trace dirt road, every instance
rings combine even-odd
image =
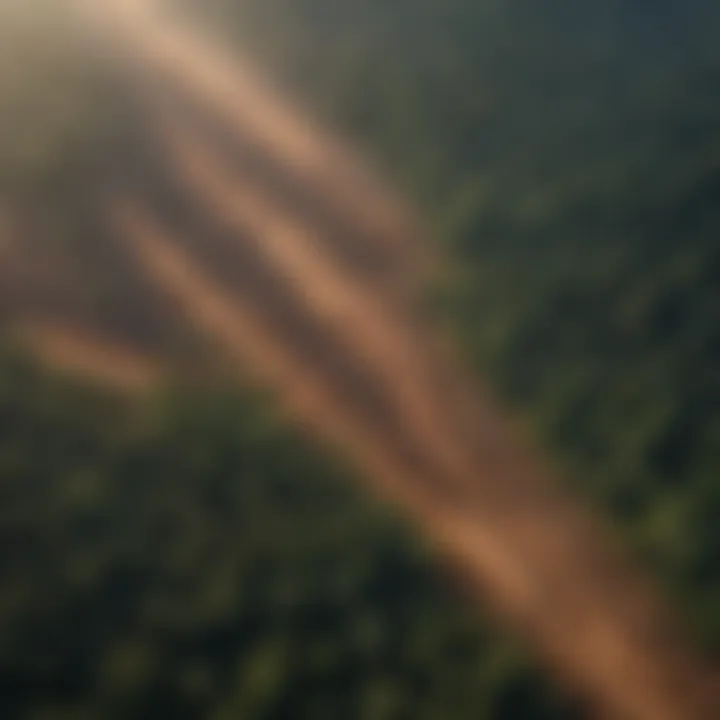
[[[672,624],[647,585],[627,564],[590,517],[560,492],[541,457],[476,386],[417,315],[412,301],[431,260],[409,213],[340,142],[320,132],[280,100],[245,62],[228,59],[165,11],[135,0],[94,3],[76,0],[94,29],[134,74],[165,165],[160,186],[127,177],[107,195],[107,220],[144,272],[212,342],[277,391],[288,412],[313,433],[352,452],[379,493],[402,505],[507,619],[528,636],[557,672],[587,695],[604,716],[632,720],[689,720],[718,716],[701,703],[706,677],[671,629]]]
[[[156,387],[167,370],[149,358],[132,351],[110,339],[103,339],[66,325],[25,321],[12,328],[13,335],[19,343],[37,353],[54,366],[70,374],[91,378],[132,393],[148,391]]]

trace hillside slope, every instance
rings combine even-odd
[[[343,175],[340,185],[321,172],[316,178],[332,194],[346,186],[351,205],[337,216],[338,198],[310,212],[307,197],[292,205],[301,185],[287,183],[299,145],[280,143],[281,156],[274,157],[276,139],[288,138],[281,125],[266,138],[249,87],[237,94],[194,49],[193,38],[159,27],[157,32],[132,39],[151,62],[141,59],[147,94],[127,94],[123,84],[122,122],[114,126],[110,154],[90,153],[94,173],[81,166],[77,183],[68,194],[58,195],[58,186],[12,188],[19,195],[12,209],[20,243],[10,237],[6,313],[10,323],[60,320],[85,327],[90,334],[109,330],[132,348],[207,367],[208,361],[233,362],[240,358],[271,379],[295,413],[335,439],[349,438],[358,456],[370,461],[384,491],[402,500],[456,553],[473,562],[498,601],[566,670],[579,660],[578,680],[639,717],[687,717],[679,708],[686,691],[664,684],[660,657],[628,663],[628,669],[656,665],[655,692],[638,694],[629,673],[621,681],[612,653],[637,652],[645,640],[632,640],[627,632],[638,609],[633,603],[634,583],[625,575],[612,579],[613,562],[598,550],[561,499],[546,490],[543,478],[526,483],[524,459],[508,464],[518,446],[506,442],[499,415],[485,414],[478,428],[495,438],[495,448],[471,448],[460,429],[452,401],[424,340],[407,318],[391,283],[372,285],[378,273],[347,253],[354,245],[341,242],[360,220],[342,221],[342,214],[353,211],[353,175]],[[53,245],[55,263],[48,263],[44,239],[56,244],[59,233],[38,231],[35,242],[28,242],[38,209],[53,209],[73,223],[64,245]],[[576,622],[577,649],[561,640],[563,623]],[[601,637],[590,632],[590,617],[608,622]],[[503,491],[489,483],[488,461],[495,486],[501,474],[509,484]],[[377,225],[358,238],[371,248]],[[379,207],[364,200],[366,189],[354,209]],[[158,92],[157,79],[169,80],[169,92]],[[387,475],[387,453],[400,464]],[[329,227],[334,246],[321,246]],[[238,124],[230,135],[221,131],[229,122]],[[590,572],[589,559],[607,569]],[[539,589],[550,601],[532,599]],[[245,77],[240,67],[232,82]]]
[[[720,639],[720,584],[716,567],[720,543],[712,520],[718,509],[720,366],[720,45],[720,8],[710,1],[644,3],[612,2],[587,6],[563,0],[540,4],[525,2],[330,2],[326,0],[218,2],[194,9],[263,59],[290,91],[314,104],[317,114],[342,126],[413,193],[456,265],[449,284],[437,290],[438,311],[453,324],[480,372],[488,374],[565,460],[576,489],[598,501],[687,606],[701,640],[716,653]]]

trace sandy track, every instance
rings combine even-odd
[[[90,333],[61,324],[27,320],[13,326],[10,330],[11,337],[21,345],[38,354],[48,362],[72,375],[109,384],[122,390],[135,393],[149,391],[164,377],[167,369],[155,360],[132,351],[110,339],[101,339],[94,333]]]
[[[312,122],[292,111],[247,62],[241,63],[214,47],[201,46],[192,31],[177,23],[169,23],[155,0],[112,0],[100,4],[92,0],[72,0],[84,15],[110,31],[115,41],[105,46],[108,51],[115,51],[143,77],[151,62],[154,75],[167,86],[195,96],[212,115],[231,125],[240,141],[263,154],[265,161],[280,165],[285,179],[294,178],[295,184],[306,193],[305,202],[319,195],[323,205],[349,220],[349,226],[362,231],[365,242],[371,246],[386,268],[392,268],[397,278],[430,266],[423,246],[412,241],[420,235],[411,215],[381,181],[341,142],[326,133],[319,133]]]
[[[360,408],[373,404],[356,382],[351,380],[349,394],[345,376],[348,370],[340,364],[334,371],[316,365],[300,348],[289,346],[271,311],[260,312],[247,308],[248,303],[220,289],[214,279],[199,270],[194,259],[178,248],[182,243],[150,212],[135,201],[119,205],[114,214],[132,252],[189,317],[222,343],[254,375],[282,391],[283,404],[287,411],[320,438],[353,451],[372,472],[369,476],[381,493],[394,501],[398,501],[439,530],[438,539],[451,547],[462,547],[462,564],[492,566],[503,579],[490,589],[500,597],[523,597],[527,603],[532,601],[533,587],[526,582],[528,571],[501,545],[492,541],[484,523],[478,523],[477,510],[460,502],[464,496],[458,495],[434,469],[431,456],[421,449],[409,445],[404,452],[401,438],[392,436],[378,419],[377,408]]]
[[[716,716],[697,705],[697,689],[704,676],[673,636],[662,609],[585,514],[555,490],[544,467],[496,410],[470,399],[475,395],[456,364],[448,363],[391,292],[387,292],[352,265],[346,253],[329,251],[327,227],[296,216],[286,195],[256,190],[251,173],[242,174],[218,149],[218,138],[154,109],[150,112],[177,178],[202,214],[224,227],[223,237],[234,244],[235,268],[211,262],[202,240],[217,241],[210,236],[183,238],[145,207],[147,199],[118,202],[110,214],[132,253],[189,318],[266,383],[276,388],[289,411],[313,432],[352,451],[381,492],[404,505],[514,624],[528,635],[562,675],[583,689],[609,717],[642,720],[684,720]],[[390,265],[406,257],[413,273],[422,264],[409,261],[421,255],[411,226],[380,185],[370,179],[341,145],[323,138],[280,103],[246,67],[231,63],[176,23],[134,2],[104,4],[117,44],[149,83],[172,84],[187,100],[268,158],[268,162],[310,186],[348,227],[363,227],[363,236]]]
[[[604,697],[610,683],[627,697],[638,694],[638,688],[654,688],[628,717],[689,717],[684,698],[675,708],[665,699],[659,707],[655,699],[672,691],[673,677],[682,677],[680,668],[671,667],[680,654],[671,642],[673,660],[665,666],[654,659],[662,643],[657,609],[650,595],[604,546],[588,518],[552,490],[533,462],[506,433],[501,418],[483,413],[481,429],[494,436],[483,452],[463,446],[453,431],[454,411],[437,391],[432,368],[414,366],[433,363],[402,323],[402,313],[375,303],[354,277],[314,253],[318,246],[284,216],[281,208],[266,206],[246,180],[235,180],[189,136],[173,133],[170,148],[177,175],[212,216],[219,217],[237,233],[228,236],[242,247],[252,245],[255,277],[266,275],[260,291],[240,281],[234,296],[215,302],[217,280],[197,280],[196,260],[186,258],[167,286],[189,312],[205,307],[197,321],[252,367],[264,369],[264,379],[277,388],[298,418],[360,457],[382,490],[403,503],[491,593],[506,612],[539,642],[568,675],[586,685],[590,675]],[[160,247],[157,233],[145,233],[136,248]],[[184,243],[173,239],[161,245],[166,260]],[[321,403],[294,399],[303,392],[330,396]],[[281,358],[285,372],[266,374]],[[268,290],[275,278],[281,278],[283,290]],[[312,323],[321,325],[325,332],[312,333]],[[291,300],[278,301],[279,292],[287,293]],[[244,338],[232,333],[246,327]],[[316,346],[308,355],[308,342]]]

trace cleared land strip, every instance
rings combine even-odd
[[[48,362],[71,375],[102,382],[129,392],[145,392],[153,388],[165,376],[167,369],[156,360],[132,351],[110,339],[102,338],[74,327],[55,323],[27,320],[10,328],[10,336],[21,345],[38,354]]]

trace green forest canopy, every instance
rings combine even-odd
[[[567,466],[576,489],[600,504],[688,606],[701,638],[717,652],[720,645],[720,535],[713,520],[720,508],[720,47],[720,6],[711,0],[581,3],[570,0],[448,0],[442,3],[419,0],[218,0],[203,4],[202,13],[219,22],[228,40],[250,48],[288,89],[355,138],[412,193],[458,268],[450,283],[435,292],[439,311],[451,320],[474,363],[533,423]]]
[[[457,266],[453,282],[437,290],[438,312],[451,320],[471,359],[533,422],[567,467],[575,490],[597,503],[665,582],[713,658],[720,652],[720,482],[720,242],[720,6],[711,0],[601,3],[455,0],[440,3],[421,0],[219,0],[201,4],[203,14],[218,13],[229,40],[247,45],[297,96],[359,140],[414,196]],[[0,527],[6,546],[0,572],[0,709],[8,717],[157,717],[161,705],[171,717],[339,717],[351,704],[360,717],[577,718],[580,711],[563,709],[505,641],[481,627],[428,569],[427,558],[384,512],[357,498],[334,462],[322,460],[269,416],[265,402],[242,395],[174,393],[132,408],[3,355],[0,371]],[[6,126],[0,141],[0,182],[14,193],[55,197],[109,142],[121,143],[102,68],[87,68],[66,46],[47,45],[31,26],[26,82],[5,86]]]
[[[44,372],[13,353],[0,354],[0,536],[4,542],[0,572],[0,710],[3,718],[141,718],[232,718],[274,720],[356,718],[360,720],[470,718],[541,720],[581,717],[570,705],[561,705],[511,645],[475,620],[469,607],[430,570],[429,558],[390,512],[362,498],[337,460],[324,459],[274,417],[264,399],[220,386],[211,390],[170,389],[142,402],[123,400]]]

